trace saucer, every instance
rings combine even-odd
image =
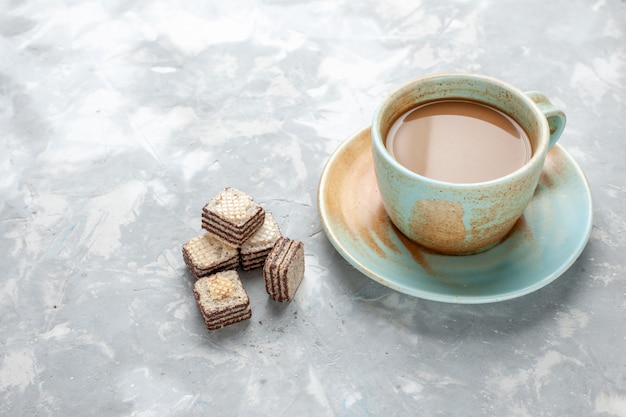
[[[321,175],[318,192],[318,207],[325,232],[335,249],[351,264],[368,277],[394,290],[424,299],[445,302],[473,304],[495,302],[519,297],[539,289],[558,278],[574,263],[583,250],[590,236],[592,225],[592,205],[591,194],[584,174],[572,157],[558,143],[548,153],[543,171],[532,201],[507,237],[494,247],[484,252],[463,256],[436,254],[410,241],[392,225],[384,210],[375,177],[371,145],[370,128],[366,127],[341,144],[328,161]]]

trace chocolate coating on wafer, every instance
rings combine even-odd
[[[228,187],[221,191],[206,204],[202,210],[202,227],[206,230],[214,235],[225,243],[234,247],[239,247],[254,234],[262,226],[265,216],[265,210],[253,201],[252,197],[234,188]]]
[[[236,271],[231,270],[217,273],[210,276],[202,278],[195,283],[193,291],[199,308],[206,326],[208,330],[214,330],[251,318],[251,311],[249,297]]]
[[[264,265],[263,272],[266,290],[273,300],[282,302],[292,300],[304,276],[305,265],[304,258],[304,243],[284,237],[280,237],[276,242],[272,250],[268,255]]]
[[[236,269],[239,264],[239,255],[237,249],[225,244],[216,238],[212,234],[206,233],[203,235],[193,238],[182,246],[183,258],[190,272],[196,279],[225,270]]]
[[[240,247],[240,255],[241,265],[244,270],[248,270],[261,267],[263,266],[267,256],[272,249],[276,241],[282,236],[278,224],[271,213],[266,212],[264,222],[260,229]]]

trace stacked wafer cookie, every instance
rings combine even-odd
[[[251,311],[249,298],[235,270],[230,270],[217,273],[209,277],[199,279],[194,285],[194,294],[199,308],[208,330],[214,330],[251,318]]]
[[[225,270],[237,269],[239,262],[239,253],[237,249],[223,244],[219,241],[215,239],[208,233],[203,235],[193,238],[183,246],[183,258],[191,274],[197,279]]]
[[[304,252],[303,243],[284,237],[280,237],[271,251],[268,255],[264,267],[263,272],[265,280],[266,290],[275,301],[288,301],[292,299],[303,278],[304,270]]]
[[[283,237],[274,216],[253,201],[252,197],[234,188],[225,188],[210,200],[202,209],[202,228],[206,231],[203,235],[195,237],[183,245],[183,258],[191,274],[195,278],[194,293],[199,307],[208,329],[213,330],[250,318],[251,312],[249,299],[237,272],[239,265],[244,271],[262,267],[267,292],[275,301],[288,301],[292,299],[304,275],[304,261],[303,244]],[[266,264],[272,258],[271,265]],[[284,245],[287,240],[290,244]]]
[[[226,188],[208,202],[204,207],[202,211],[202,227],[213,234],[216,238],[233,247],[239,247],[251,237],[261,227],[264,222],[265,216],[265,210],[253,201],[252,197],[234,188]]]
[[[278,225],[272,214],[266,212],[265,216],[265,220],[263,224],[255,234],[242,244],[239,250],[241,265],[244,270],[248,270],[263,267],[266,258],[274,246],[275,242],[282,236]]]

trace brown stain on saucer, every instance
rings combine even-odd
[[[394,233],[411,255],[414,261],[422,267],[427,274],[433,276],[435,272],[428,261],[426,259],[426,255],[442,255],[438,253],[430,250],[414,242],[407,237],[400,231],[396,227],[392,225],[392,229]]]
[[[337,219],[336,223],[344,226],[344,232],[349,233],[357,240],[361,241],[379,256],[387,259],[391,253],[400,254],[405,250],[410,254],[417,264],[430,273],[432,270],[425,259],[425,255],[431,252],[410,240],[393,225],[386,212],[381,198],[376,179],[369,132],[361,132],[351,141],[350,146],[344,147],[333,162],[333,169],[329,171],[330,175],[327,179],[329,192],[325,194],[325,203],[328,208],[329,215]]]
[[[550,189],[554,187],[554,182],[552,177],[545,169],[541,172],[540,179],[538,184],[538,188],[543,187],[541,188],[546,188]]]
[[[329,209],[330,215],[341,219],[338,223],[346,226],[346,232],[361,240],[379,256],[387,257],[386,249],[400,254],[400,249],[394,243],[388,232],[391,224],[384,209],[376,181],[370,136],[361,132],[357,138],[351,142],[350,146],[343,148],[342,152],[337,155],[331,175],[328,179],[329,191],[326,196],[326,204]]]
[[[376,180],[369,132],[361,132],[351,139],[350,144],[337,154],[326,182],[328,190],[324,195],[325,203],[330,217],[336,225],[340,225],[346,233],[350,233],[355,241],[361,241],[379,257],[388,258],[394,254],[408,253],[417,265],[434,278],[441,279],[431,264],[435,257],[446,257],[455,255],[438,252],[420,245],[411,240],[392,224],[384,208]],[[533,232],[523,214],[515,223],[507,234],[488,250],[513,239],[523,241],[533,240]],[[450,207],[452,213],[456,213],[456,220],[449,227],[456,239],[461,240],[461,234],[465,235],[465,229],[461,229],[462,209]],[[552,171],[554,163],[547,164],[547,171],[540,181],[547,188],[547,179],[554,175]],[[430,206],[432,212],[439,203]]]
[[[538,184],[533,195],[533,199],[539,199],[549,197],[556,187],[557,188],[564,177],[567,176],[568,162],[567,154],[561,146],[557,144],[548,151],[539,179]],[[532,229],[523,215],[515,225],[512,230],[503,240],[503,241],[516,234],[521,235],[522,241],[529,241],[534,239]],[[548,193],[543,197],[542,193]]]
[[[566,159],[563,155],[563,149],[556,144],[547,154],[537,187],[535,191],[535,195],[544,191],[553,189],[555,186],[555,178],[563,178],[563,171],[566,167],[564,162]]]

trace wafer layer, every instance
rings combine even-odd
[[[199,308],[206,325],[209,330],[213,330],[251,318],[251,311],[249,299],[236,271],[231,270],[217,273],[210,276],[202,278],[195,283],[194,288],[194,294]]]
[[[272,250],[268,255],[263,268],[266,290],[271,297],[276,301],[290,301],[293,297],[303,278],[304,274],[304,247],[303,243],[284,237],[280,237],[276,242]]]
[[[209,319],[203,315],[204,322],[208,330],[216,330],[232,324],[234,324],[251,318],[252,312],[250,306],[247,306],[243,311],[236,313],[231,314],[222,318],[218,320],[214,319]]]
[[[224,189],[213,198],[203,207],[202,214],[202,227],[209,232],[213,234],[224,242],[235,247],[239,247],[255,233],[262,225],[264,221],[265,213],[264,209],[253,201],[252,197],[236,189],[228,187]]]
[[[205,233],[204,235],[193,238],[183,245],[183,258],[191,274],[197,279],[223,270],[236,269],[239,264],[239,257],[237,249],[224,244],[209,233]]]
[[[272,249],[276,241],[281,237],[281,233],[277,223],[271,213],[266,212],[264,223],[254,235],[244,242],[240,249],[240,257],[242,268],[246,270],[262,267],[268,254]]]

